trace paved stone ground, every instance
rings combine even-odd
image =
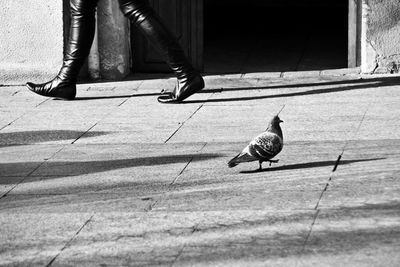
[[[179,105],[157,104],[156,97],[161,88],[173,86],[174,79],[150,79],[113,83],[81,84],[76,101],[58,101],[39,97],[19,86],[0,87],[0,265],[36,266],[116,266],[144,266],[150,265],[179,266],[400,266],[400,77],[362,77],[355,75],[333,75],[329,72],[206,76],[207,89]],[[282,114],[285,146],[279,157],[280,163],[257,173],[258,163],[244,164],[232,169],[227,168],[226,162],[245,146],[250,139],[265,129],[268,121],[285,104]],[[335,171],[338,155],[342,156]]]

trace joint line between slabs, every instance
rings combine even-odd
[[[20,116],[9,123],[1,128],[0,127],[0,131],[6,128],[14,123],[18,120],[20,119],[28,113],[29,112],[26,112],[24,113]],[[34,107],[36,108],[48,101],[51,99],[46,99],[44,100],[38,104],[37,103]],[[13,96],[19,93],[22,90],[18,90],[18,91],[13,93],[12,96]]]
[[[178,254],[170,266],[172,267],[176,265],[176,264],[183,253],[183,252],[187,245],[186,241],[182,246],[178,253]],[[193,228],[191,234],[192,234],[197,231],[198,231],[198,228],[199,224],[196,224]]]
[[[96,123],[89,128],[88,130],[83,133],[72,142],[70,143],[73,144],[74,144],[86,134],[90,131],[96,126],[97,126],[99,122]]]
[[[165,142],[164,140],[164,144],[166,144],[171,138],[172,140],[173,135],[174,137],[178,131],[182,128],[186,121],[184,122],[172,133],[170,137],[167,138]]]
[[[175,136],[178,132],[184,125],[187,121],[188,121],[203,107],[205,103],[202,103],[186,120],[182,122],[180,126],[172,133],[170,137],[168,137],[164,143],[165,144],[171,140],[173,136]]]
[[[11,97],[12,96],[14,96],[21,92],[21,89],[17,90],[16,92],[12,93]],[[0,86],[1,86],[1,85],[0,84]]]
[[[318,217],[320,210],[318,209],[315,214],[311,225],[310,228],[310,229],[305,240],[303,244],[302,251],[303,253],[304,251],[306,246],[309,240],[313,230],[313,228]]]
[[[74,140],[71,144],[74,144],[86,134],[90,131],[96,126],[105,118],[111,113],[113,112],[111,111],[107,113],[103,118],[99,120],[92,126],[86,131]],[[130,96],[119,104],[115,109],[121,106],[122,105],[132,97],[134,95],[132,95]],[[137,86],[136,90],[143,84],[143,80],[140,85]]]
[[[64,246],[59,252],[46,266],[47,267],[51,266],[54,262],[65,249],[69,247],[69,246],[72,242],[89,223],[90,222],[91,222],[94,216],[94,213],[79,229],[75,234]]]
[[[47,102],[52,98],[49,98],[45,100],[36,105],[35,107],[38,107]]]
[[[305,248],[312,233],[313,229],[314,226],[320,211],[319,206],[324,194],[328,189],[333,179],[335,173],[340,163],[342,156],[343,156],[346,149],[349,141],[351,140],[347,139],[342,149],[341,154],[339,154],[328,180],[323,190],[322,191],[315,207],[316,213],[315,215],[308,234],[304,243],[302,250],[304,252]],[[357,136],[362,125],[365,119],[365,118],[370,106],[368,106],[363,115],[357,128],[355,134],[354,132],[354,136]]]
[[[173,186],[179,178],[187,168],[192,162],[194,160],[194,156],[190,158],[188,162],[183,168],[180,172],[168,186],[167,191],[169,191],[171,186]],[[156,200],[149,205],[148,208],[145,209],[146,212],[153,210],[153,209],[157,204],[161,202],[162,198],[166,195],[167,192],[165,192]],[[199,153],[206,147],[208,143],[206,143],[196,152]]]
[[[133,94],[132,94],[124,100],[119,104],[116,106],[118,107],[122,106],[124,104],[131,98],[135,95]],[[135,88],[135,90],[139,90],[139,89],[142,85],[144,82],[143,80],[142,80],[139,85]],[[115,88],[117,88],[116,86]]]
[[[184,172],[187,168],[192,162],[194,160],[195,156],[192,156],[188,162],[181,171],[170,184],[170,186],[174,185],[179,178]],[[207,146],[207,143],[206,143],[196,152],[199,153]]]
[[[10,189],[7,192],[0,196],[0,200],[8,196],[9,193],[13,190],[19,185],[24,182],[27,178],[31,177],[34,172],[35,172],[47,162],[56,155],[64,149],[66,147],[63,147],[58,150],[52,155],[48,158],[44,159],[45,160],[41,163],[29,173],[22,179],[17,183]]]
[[[324,194],[328,189],[333,179],[335,172],[336,172],[341,160],[343,155],[344,155],[345,151],[350,140],[350,136],[345,142],[345,144],[343,146],[341,153],[339,154],[334,166],[332,170],[328,180],[324,188],[321,193],[319,198],[314,209],[317,210],[319,210],[319,206]],[[355,132],[353,136],[356,137],[357,137],[363,123],[366,117],[367,112],[369,111],[370,105],[366,108],[366,109],[363,115]]]
[[[362,117],[356,130],[354,134],[354,137],[357,137],[361,128],[362,125],[365,119],[366,115],[369,110],[370,106],[368,106],[365,111]],[[342,149],[341,157],[344,154],[345,150],[346,149],[349,142],[350,136],[346,141]]]
[[[6,125],[1,128],[0,127],[0,131],[10,126],[18,120],[20,119],[28,113],[25,113],[23,114]]]
[[[193,160],[195,158],[193,157],[192,157],[181,171],[170,184],[170,186],[175,184],[176,182],[183,173],[187,168]]]

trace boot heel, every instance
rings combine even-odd
[[[198,74],[194,78],[190,79],[184,83],[181,87],[177,88],[172,92],[170,92],[163,94],[157,98],[158,102],[163,103],[177,103],[181,102],[187,98],[203,89],[205,86],[204,80],[203,80],[202,76]]]

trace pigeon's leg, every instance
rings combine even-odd
[[[279,159],[275,160],[269,160],[269,166],[273,165],[271,164],[274,163],[278,163],[279,161]]]
[[[262,162],[264,162],[260,160],[259,163],[259,171],[263,170],[262,169]]]

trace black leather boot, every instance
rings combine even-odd
[[[185,55],[182,48],[172,33],[168,30],[159,17],[150,6],[147,0],[119,0],[120,7],[123,14],[129,18],[140,30],[147,38],[150,42],[161,54],[166,62],[177,76],[178,83],[174,90],[170,92],[163,91],[161,96],[158,97],[158,101],[164,103],[175,103],[180,102],[204,88],[204,81],[202,77],[193,67]]]
[[[29,82],[26,85],[29,90],[40,95],[50,97],[67,100],[73,100],[76,95],[76,83],[79,72],[84,62],[90,51],[95,31],[95,11],[98,0],[70,0],[71,21],[69,39],[67,44],[62,66],[57,76],[52,80],[46,83],[40,84],[36,84]]]

